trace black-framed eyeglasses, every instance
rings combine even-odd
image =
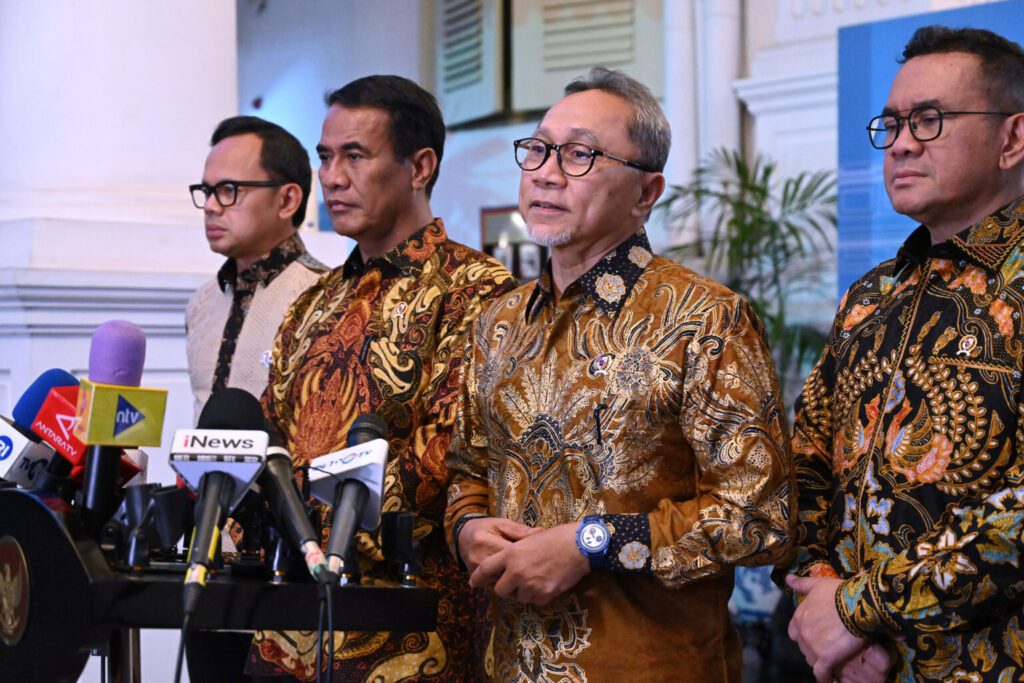
[[[225,180],[211,186],[205,183],[193,184],[188,187],[194,204],[198,209],[203,209],[208,198],[213,195],[222,208],[227,208],[235,204],[238,199],[238,187],[280,187],[288,183],[281,181],[247,181]]]
[[[1015,112],[951,111],[942,111],[932,106],[922,106],[910,110],[906,116],[895,114],[885,114],[872,118],[867,127],[871,144],[875,149],[887,149],[893,145],[901,132],[903,121],[907,122],[911,134],[918,142],[927,142],[938,138],[942,133],[943,118],[949,116],[976,115],[1005,116],[1013,116]]]
[[[553,144],[537,138],[524,138],[513,141],[516,162],[523,171],[533,171],[538,169],[546,162],[552,151],[556,152],[556,160],[561,170],[568,176],[579,177],[588,173],[593,167],[596,158],[600,156],[608,158],[644,172],[657,172],[657,169],[596,149],[582,143],[572,142],[561,144]]]

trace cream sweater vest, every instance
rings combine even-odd
[[[277,332],[287,311],[296,298],[314,283],[322,273],[310,269],[299,259],[290,264],[266,286],[260,284],[253,295],[237,341],[227,386],[241,388],[260,398],[267,384],[270,356]],[[186,311],[188,367],[195,404],[196,419],[210,396],[225,324],[229,316],[232,302],[232,291],[230,287],[222,293],[215,277],[200,287],[189,300]]]

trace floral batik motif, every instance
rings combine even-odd
[[[901,680],[1004,681],[1024,678],[1024,653],[1021,557],[1024,516],[1021,458],[1022,374],[1024,343],[1020,333],[1024,294],[1024,199],[1020,199],[939,245],[932,245],[928,230],[922,225],[906,240],[895,259],[884,262],[852,285],[841,303],[824,353],[808,379],[797,407],[793,451],[798,470],[800,531],[795,571],[803,574],[845,578],[837,598],[841,618],[858,635],[894,638],[898,659],[895,675]]]
[[[577,683],[588,681],[739,681],[740,645],[726,610],[735,564],[766,565],[784,556],[790,545],[794,497],[787,428],[774,367],[758,320],[743,298],[673,262],[653,255],[642,230],[600,260],[555,300],[548,269],[537,283],[522,287],[492,303],[474,325],[467,352],[457,430],[447,459],[452,473],[446,527],[468,514],[498,515],[539,529],[578,522],[588,515],[601,515],[612,536],[605,568],[592,572],[575,587],[546,606],[528,606],[507,600],[495,601],[490,674],[498,681]]]
[[[344,448],[349,427],[358,416],[373,412],[388,424],[389,455],[382,499],[383,510],[408,510],[416,513],[414,535],[421,549],[421,583],[440,592],[436,633],[338,633],[334,644],[336,665],[332,681],[474,681],[472,598],[465,575],[447,550],[442,526],[447,476],[444,458],[454,423],[462,351],[468,328],[489,299],[511,289],[515,283],[503,266],[482,254],[448,240],[441,220],[436,220],[381,257],[363,261],[357,248],[342,267],[328,273],[296,301],[284,320],[277,339],[264,408],[286,440],[296,468],[318,456]],[[315,680],[316,632],[265,632],[257,633],[248,669],[249,674],[287,673],[307,681]],[[360,531],[356,538],[364,584],[381,581],[384,570],[379,536]]]

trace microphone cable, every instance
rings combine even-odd
[[[332,682],[333,670],[333,666],[335,659],[335,635],[333,615],[333,603],[332,599],[334,587],[333,581],[326,584],[326,600],[328,619],[328,646],[329,650],[328,665],[328,674],[327,679],[328,683]]]
[[[184,657],[185,639],[192,616],[198,603],[198,599],[206,585],[209,570],[203,564],[193,563],[186,572],[183,593],[183,618],[176,664],[174,683],[180,683],[180,679]],[[207,556],[212,557],[220,545],[219,526],[212,535],[210,548],[207,552]]]
[[[187,631],[191,616],[191,612],[186,612],[183,619],[179,644],[177,652],[174,679],[174,683],[180,683],[181,680],[182,666],[184,658],[185,640]]]
[[[335,658],[334,648],[335,636],[333,613],[333,592],[337,579],[333,572],[325,571],[318,576],[319,596],[319,604],[317,635],[317,656],[316,660],[317,674],[317,683],[321,683],[321,677],[323,673],[324,629],[325,613],[326,611],[328,659],[326,679],[327,683],[332,681]]]
[[[322,683],[323,665],[323,653],[324,643],[323,639],[326,601],[322,594],[319,601],[317,633],[317,645],[316,664],[317,674],[316,679],[317,683]]]
[[[317,683],[321,683],[324,672],[323,664],[324,644],[324,631],[325,611],[327,615],[328,630],[331,641],[331,655],[328,661],[328,667],[326,676],[327,683],[331,683],[333,667],[333,620],[330,582],[323,581],[319,583],[319,602],[317,636],[317,652],[316,661],[317,675],[316,679]]]

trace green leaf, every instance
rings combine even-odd
[[[793,295],[813,292],[820,284],[822,271],[834,252],[833,237],[837,223],[837,183],[833,171],[802,172],[790,178],[778,179],[776,162],[760,154],[749,162],[740,151],[723,148],[714,150],[692,175],[688,184],[671,186],[656,210],[665,212],[668,225],[677,228],[698,226],[696,239],[670,248],[669,255],[688,262],[700,261],[707,272],[747,299],[764,323],[782,383],[818,358],[825,341],[825,334],[809,325],[790,323],[786,305]]]

